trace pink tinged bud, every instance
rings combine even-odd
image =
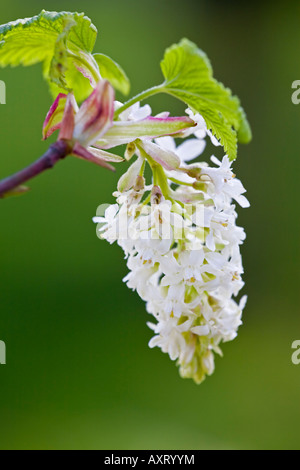
[[[101,159],[102,160],[107,161],[105,162],[119,163],[124,161],[124,158],[118,155],[93,147],[88,147],[87,150],[92,154],[93,154],[96,159]],[[97,163],[97,162],[95,159],[95,163]]]
[[[78,157],[92,162],[104,168],[108,169],[112,171],[115,171],[115,169],[112,165],[108,164],[105,160],[98,155],[93,152],[92,154],[92,148],[87,149],[85,148],[77,142],[74,144],[72,154]]]
[[[74,129],[75,123],[75,116],[78,109],[76,101],[74,96],[71,92],[67,98],[66,102],[63,116],[62,121],[60,125],[60,131],[58,140],[66,139],[64,140],[72,140],[73,136]]]
[[[139,157],[128,169],[121,177],[119,181],[118,182],[118,191],[123,192],[128,190],[134,186],[142,168],[143,162],[144,162],[143,158]]]
[[[62,120],[67,99],[67,95],[60,93],[54,102],[51,106],[48,112],[45,120],[43,126],[43,140],[46,140],[50,136],[51,136],[54,131],[60,128],[60,125]]]
[[[114,113],[114,91],[108,80],[100,80],[92,93],[84,102],[81,106],[75,118],[75,125],[73,137],[77,141],[83,146],[86,147],[96,142],[112,125]]]
[[[181,163],[180,158],[173,152],[162,148],[156,144],[151,142],[145,141],[141,145],[147,154],[154,160],[162,166],[167,170],[175,170],[179,168]]]

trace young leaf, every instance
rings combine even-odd
[[[22,19],[0,26],[0,66],[4,67],[8,65],[15,66],[21,65],[28,66],[39,62],[43,62],[44,75],[54,89],[55,93],[72,89],[76,92],[76,84],[81,74],[75,67],[69,54],[77,57],[79,50],[91,55],[97,35],[97,29],[83,13],[59,12],[48,12],[43,10],[40,14],[31,18]],[[80,81],[80,95],[77,100],[84,99],[90,92],[89,80],[83,77]]]
[[[68,88],[68,84],[65,77],[65,74],[68,69],[68,56],[67,41],[68,35],[70,31],[76,24],[74,20],[70,18],[66,23],[64,28],[61,34],[59,34],[56,40],[54,48],[54,53],[51,61],[50,66],[48,71],[50,80],[55,83],[60,87],[67,90]]]
[[[97,53],[93,55],[99,67],[101,77],[110,81],[113,87],[125,95],[128,95],[130,88],[130,83],[128,78],[126,74],[119,64],[114,61],[109,57],[103,54]]]
[[[12,65],[12,66],[23,65],[31,65],[43,61],[48,57],[53,54],[54,47],[59,35],[64,31],[69,22],[73,22],[73,27],[69,32],[67,39],[68,46],[72,51],[78,48],[87,52],[92,52],[97,35],[97,28],[92,24],[90,19],[83,14],[67,12],[48,12],[43,10],[40,14],[31,18],[21,19],[0,26],[0,62],[1,66]]]
[[[60,80],[65,81],[66,87],[59,86],[56,80],[49,76],[50,74],[51,61],[45,61],[43,65],[43,73],[44,77],[48,83],[51,94],[54,100],[59,93],[65,93],[72,90],[75,97],[78,103],[82,102],[90,95],[93,90],[91,86],[90,81],[82,72],[78,70],[73,59],[69,57],[67,59],[67,64],[65,64],[65,70],[64,77]]]
[[[161,63],[161,67],[165,80],[161,90],[183,101],[191,108],[194,113],[200,113],[206,121],[207,126],[220,141],[231,160],[235,159],[237,155],[237,140],[243,143],[248,143],[251,139],[251,131],[244,112],[237,97],[232,95],[230,89],[224,87],[223,84],[214,79],[211,65],[205,53],[198,48],[195,44],[184,38],[179,44],[175,44],[166,50],[164,58]]]

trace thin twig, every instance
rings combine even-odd
[[[20,171],[0,181],[0,198],[4,197],[6,193],[10,192],[29,180],[33,178],[46,170],[50,169],[60,160],[64,158],[71,153],[71,148],[68,142],[63,140],[59,140],[50,146],[46,153],[32,164]]]

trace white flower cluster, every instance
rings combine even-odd
[[[181,161],[180,169],[163,172],[168,191],[162,189],[158,182],[147,186],[140,170],[124,191],[114,193],[118,202],[107,208],[104,217],[95,217],[101,237],[112,243],[116,241],[125,251],[129,273],[124,280],[131,289],[135,290],[146,303],[147,310],[157,322],[148,324],[156,335],[149,342],[150,347],[158,346],[178,363],[181,376],[192,378],[198,384],[214,371],[214,353],[221,354],[220,343],[234,339],[241,324],[242,311],[247,299],[243,297],[239,304],[233,299],[244,285],[241,277],[243,271],[240,246],[245,238],[244,230],[236,225],[235,201],[245,208],[250,204],[242,194],[246,191],[232,172],[230,160],[225,156],[221,162],[212,156],[213,168],[205,163],[189,164],[184,163],[199,155],[206,145],[203,139],[208,133],[200,116],[192,116],[198,126],[192,131],[195,135],[176,148],[175,140],[169,136],[156,139],[155,145],[180,157]]]

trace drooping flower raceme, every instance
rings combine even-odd
[[[235,299],[243,285],[241,277],[243,271],[240,248],[245,238],[244,230],[236,225],[236,202],[243,207],[250,205],[244,195],[245,189],[233,173],[227,155],[220,161],[215,157],[211,157],[212,167],[205,163],[186,163],[203,153],[205,145],[205,136],[209,135],[214,145],[220,144],[207,130],[203,119],[186,110],[196,125],[181,132],[175,136],[187,139],[177,147],[174,138],[168,135],[154,139],[141,137],[133,142],[125,141],[130,147],[130,158],[135,153],[138,157],[119,181],[118,191],[114,193],[117,202],[109,207],[102,214],[100,205],[99,215],[93,219],[98,225],[99,237],[105,239],[110,243],[117,242],[125,252],[129,273],[124,279],[128,287],[136,291],[145,302],[147,311],[154,319],[147,324],[155,333],[149,344],[150,347],[158,346],[178,363],[181,376],[192,378],[198,384],[214,371],[214,354],[222,354],[220,344],[236,337],[246,299],[245,295],[238,303]],[[120,119],[137,123],[144,119],[149,119],[150,108],[136,105]],[[145,163],[150,164],[153,174],[153,180],[147,184],[144,177]]]
[[[74,155],[87,159],[108,168],[112,168],[109,162],[120,162],[123,158],[111,153],[111,148],[126,144],[125,159],[137,158],[119,180],[115,203],[94,219],[98,225],[99,236],[111,243],[116,242],[122,247],[126,255],[129,272],[124,280],[146,303],[146,309],[155,319],[147,324],[154,332],[154,336],[149,343],[150,347],[158,346],[178,363],[181,376],[193,378],[196,383],[200,383],[214,371],[214,354],[221,354],[220,343],[234,339],[237,333],[246,299],[234,300],[243,286],[241,276],[243,272],[240,249],[245,237],[244,230],[236,225],[236,202],[243,207],[250,205],[244,195],[245,189],[233,173],[227,155],[220,162],[215,156],[211,157],[213,167],[204,162],[190,163],[202,154],[206,146],[206,136],[216,147],[221,144],[208,129],[202,116],[186,109],[187,117],[170,117],[167,111],[153,117],[149,105],[142,106],[137,102],[114,118],[122,104],[114,100],[114,91],[107,80],[98,81],[92,94],[79,108],[73,95],[59,95],[49,112],[44,123],[44,138],[59,128],[59,139],[65,139],[72,144]],[[146,165],[150,166],[153,176],[152,181],[146,182],[144,175]],[[177,146],[175,138],[182,140]]]

